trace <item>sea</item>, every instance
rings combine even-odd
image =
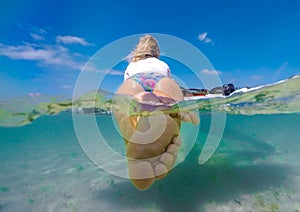
[[[98,91],[69,99],[63,96],[31,96],[0,99],[0,211],[131,211],[187,211],[300,211],[300,76],[296,75],[286,80],[253,88],[243,88],[228,96],[194,97],[174,105],[142,105],[126,97],[114,97],[110,92]],[[148,190],[142,191],[137,190],[126,176],[125,146],[110,110],[123,110],[125,106],[129,113],[146,115],[151,111],[161,110],[165,113],[196,111],[200,118],[200,125],[194,126],[190,123],[183,123],[181,129],[183,144],[181,155],[172,171],[164,178],[155,182]]]

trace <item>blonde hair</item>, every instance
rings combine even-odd
[[[145,35],[139,39],[139,42],[136,47],[131,53],[130,58],[130,62],[137,62],[137,61],[151,57],[155,57],[158,58],[160,54],[160,50],[159,49],[157,40],[152,36],[148,34]]]

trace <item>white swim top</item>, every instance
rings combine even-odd
[[[168,77],[170,74],[170,69],[168,65],[164,62],[154,57],[150,57],[152,58],[148,58],[134,62],[129,63],[129,64],[125,71],[124,76],[124,81],[128,79],[130,77],[136,74],[141,73],[159,73]]]

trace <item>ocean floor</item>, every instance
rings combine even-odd
[[[258,115],[252,116],[228,115],[224,134],[220,145],[211,159],[203,165],[198,164],[198,158],[209,128],[210,120],[208,115],[201,116],[200,130],[196,144],[186,159],[181,163],[165,178],[156,182],[148,191],[139,191],[134,188],[129,180],[111,175],[97,167],[84,153],[77,140],[72,122],[72,116],[66,112],[55,116],[44,116],[29,125],[15,128],[0,128],[0,211],[137,211],[241,211],[300,211],[300,142],[299,138],[300,120],[300,114],[280,115]],[[98,117],[98,122],[106,122],[107,132],[113,126],[109,117]],[[113,134],[111,139],[118,139]]]

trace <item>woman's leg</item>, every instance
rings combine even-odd
[[[154,94],[160,98],[161,102],[172,103],[173,102],[169,99],[173,99],[177,102],[184,100],[184,97],[182,92],[180,88],[176,82],[169,78],[162,78],[156,85],[156,86],[153,91]],[[182,120],[186,122],[191,122],[196,125],[199,124],[200,120],[198,114],[194,112],[181,112],[177,114],[178,115],[179,115]],[[175,114],[171,115],[173,116],[173,117],[177,115]]]
[[[172,168],[175,162],[177,153],[181,143],[179,136],[178,138],[180,127],[180,120],[176,118],[174,119],[167,115],[161,114],[161,119],[167,120],[164,124],[160,121],[156,121],[149,125],[150,121],[149,117],[145,116],[138,117],[128,116],[128,114],[119,112],[114,112],[126,144],[126,152],[128,163],[129,176],[132,182],[138,189],[143,190],[149,188],[154,183],[155,179],[159,179],[167,175],[168,171]],[[131,79],[129,79],[123,83],[117,91],[117,94],[124,94],[133,96],[137,101],[144,102],[149,102],[160,103],[160,99],[154,94],[149,92],[145,92],[143,88],[138,83]],[[159,129],[165,129],[160,136],[149,143],[144,144],[145,137],[155,137],[156,132],[150,128],[157,125]],[[130,138],[136,137],[141,133],[145,132],[148,131],[152,134],[143,136],[132,142]]]
[[[156,86],[153,91],[154,94],[161,97],[164,97],[173,99],[178,102],[183,100],[184,98],[181,90],[177,83],[172,80],[173,79],[167,78],[162,78],[156,85]]]
[[[129,79],[122,83],[122,84],[118,89],[116,93],[119,94],[124,94],[133,96],[140,92],[144,92],[144,90],[142,86],[138,83],[135,81],[131,79]]]

